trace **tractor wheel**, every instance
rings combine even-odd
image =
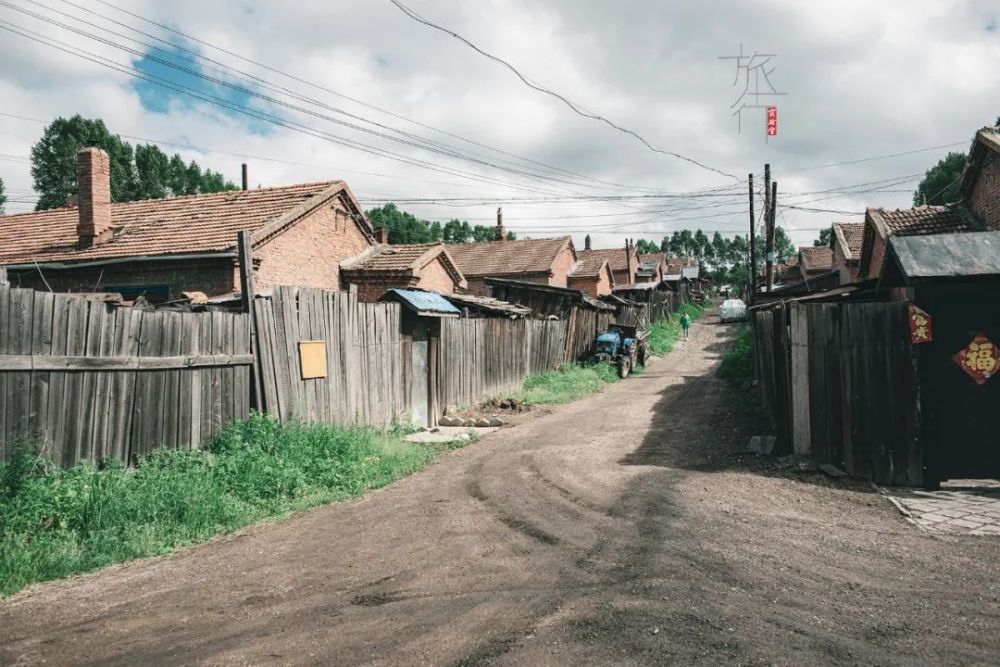
[[[638,350],[638,365],[645,366],[648,359],[648,347],[646,343],[640,343]]]
[[[621,379],[625,379],[628,375],[631,369],[631,364],[630,359],[626,358],[619,361],[618,366],[618,374]]]

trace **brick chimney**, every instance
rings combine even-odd
[[[585,237],[585,247],[584,249],[588,251],[592,249],[591,242],[591,237],[588,233]]]
[[[376,240],[379,244],[384,245],[388,245],[388,230],[384,227],[379,227],[375,229],[376,236]]]
[[[78,152],[76,165],[78,189],[78,248],[82,249],[101,244],[112,237],[110,178],[110,166],[108,154],[100,148],[88,147]]]
[[[505,235],[503,226],[502,213],[502,207],[498,207],[497,212],[496,237],[496,241],[504,241]]]

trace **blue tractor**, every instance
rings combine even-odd
[[[584,359],[593,363],[605,362],[615,364],[619,377],[624,378],[638,365],[644,365],[648,355],[648,346],[647,342],[648,332],[638,331],[636,327],[615,324],[597,335]]]

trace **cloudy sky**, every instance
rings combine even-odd
[[[921,173],[951,150],[966,150],[975,130],[1000,116],[1000,0],[885,0],[700,2],[619,0],[403,0],[412,11],[512,64],[529,80],[564,96],[579,108],[634,132],[662,153],[599,121],[576,115],[564,102],[529,88],[509,70],[439,30],[418,23],[387,0],[300,1],[0,0],[0,176],[8,186],[8,213],[33,208],[28,156],[46,121],[73,113],[102,118],[118,135],[146,138],[239,181],[240,162],[248,162],[252,187],[344,178],[367,206],[386,200],[410,200],[400,207],[430,219],[460,218],[488,225],[502,204],[506,224],[522,236],[593,235],[598,246],[619,245],[626,236],[656,239],[682,227],[735,234],[748,226],[746,175],[771,163],[782,205],[779,220],[799,243],[808,243],[833,220],[850,219],[867,206],[907,207]],[[740,129],[733,108],[747,84],[733,59],[742,53],[776,54],[765,66],[777,96],[758,99],[778,108],[778,136],[765,140],[765,110],[745,108]],[[759,78],[758,91],[772,90]]]

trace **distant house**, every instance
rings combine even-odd
[[[363,301],[377,301],[390,289],[411,289],[416,288],[447,294],[467,288],[466,280],[452,258],[444,244],[440,243],[405,245],[380,245],[373,246],[360,255],[341,263],[341,273],[345,285],[357,286],[359,299]]]
[[[661,253],[639,254],[639,261],[635,279],[637,283],[650,282],[660,283],[667,272],[666,256]]]
[[[858,276],[858,267],[861,253],[864,230],[864,223],[833,222],[832,226],[833,262],[833,268],[840,272],[840,284],[844,285],[855,282]]]
[[[570,275],[577,263],[577,255],[570,236],[556,238],[494,241],[482,243],[471,243],[448,245],[448,251],[467,282],[467,288],[470,293],[483,296],[488,296],[484,279],[490,277],[503,278],[559,287],[567,287]]]
[[[236,244],[238,231],[251,230],[257,287],[286,284],[332,289],[341,288],[339,262],[364,252],[374,241],[373,231],[356,199],[343,181],[311,183],[281,187],[115,203],[111,202],[108,155],[102,149],[86,148],[77,155],[78,205],[0,217],[0,265],[6,265],[12,285],[64,292],[120,292],[127,298],[142,295],[154,302],[180,299],[185,291],[199,291],[211,296],[231,293],[239,290]]]
[[[833,268],[833,251],[830,247],[822,246],[818,247],[812,246],[804,246],[799,248],[798,259],[798,265],[801,279],[805,280],[822,274],[829,273]]]
[[[585,249],[579,252],[578,256],[580,260],[593,260],[602,259],[607,261],[610,268],[616,284],[630,284],[636,282],[636,273],[639,263],[639,257],[635,246],[627,239],[624,247],[615,249]]]
[[[601,257],[592,257],[579,260],[573,270],[568,277],[567,287],[580,290],[594,298],[611,294],[615,284],[614,278],[608,261]]]

